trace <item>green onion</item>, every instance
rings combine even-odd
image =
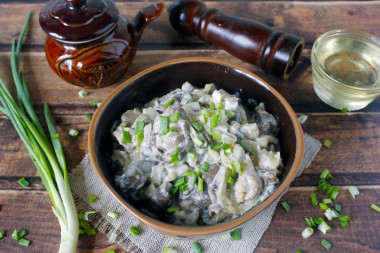
[[[244,120],[241,120],[240,123],[241,125],[246,124],[248,123]]]
[[[95,203],[97,200],[97,196],[96,196],[93,194],[89,194],[88,197],[89,202],[91,203]]]
[[[198,242],[194,241],[192,244],[192,249],[197,253],[202,253],[203,251],[201,247]]]
[[[228,110],[227,109],[226,114],[228,118],[229,119],[235,116],[235,113],[232,111]]]
[[[179,186],[179,190],[182,191],[187,191],[188,189],[188,188],[187,184],[182,184],[184,185]]]
[[[372,203],[370,207],[377,212],[379,212],[380,214],[380,207],[373,203],[373,205]]]
[[[18,231],[16,230],[14,230],[11,236],[13,239],[17,240],[21,239],[18,237]]]
[[[78,231],[79,235],[82,235],[86,233],[87,232],[83,229],[79,229]]]
[[[314,230],[310,227],[308,227],[304,229],[302,233],[302,237],[304,238],[308,238],[309,237],[313,234]]]
[[[6,231],[2,230],[0,232],[0,239],[4,238],[5,236],[5,232]]]
[[[217,130],[213,130],[212,133],[213,139],[216,141],[220,141],[221,139],[221,132]]]
[[[209,163],[205,162],[202,164],[201,170],[202,168],[202,171],[207,172],[208,171],[210,167]]]
[[[100,105],[102,101],[92,101],[90,102],[90,106],[93,106],[91,107],[95,106],[99,106]]]
[[[220,110],[224,109],[224,105],[225,107],[224,103],[220,103],[218,106],[218,110]]]
[[[216,109],[215,104],[214,102],[210,102],[209,105],[209,109],[214,110]]]
[[[295,253],[304,253],[300,250],[296,250],[298,251]]]
[[[338,194],[340,189],[342,188],[339,187],[333,187],[333,189],[330,195],[330,199],[335,200]]]
[[[92,115],[91,114],[87,114],[85,115],[86,119],[88,119],[90,122],[92,118]]]
[[[94,214],[98,212],[96,211],[85,211],[83,218],[84,220],[88,221],[88,217],[90,214]]]
[[[316,225],[320,225],[323,221],[324,223],[324,219],[321,217],[320,217],[313,219],[313,220]]]
[[[241,229],[236,229],[230,232],[231,238],[231,240],[235,241],[237,240],[241,240]]]
[[[231,234],[229,233],[225,233],[227,234],[224,234],[218,237],[222,240],[226,240],[231,238]]]
[[[19,184],[23,186],[25,188],[27,188],[30,184],[25,178],[22,178],[18,179]]]
[[[25,246],[29,246],[31,242],[31,241],[24,238],[23,238],[19,240],[19,244]]]
[[[238,141],[238,144],[243,147],[243,149],[251,155],[253,155],[253,153],[251,149],[242,141]]]
[[[198,187],[198,192],[202,193],[204,190],[204,179],[200,177],[198,177],[198,183],[197,187],[198,185],[197,189]]]
[[[314,194],[313,192],[310,196],[312,203],[313,206],[317,206],[318,204],[316,196],[315,192]]]
[[[74,129],[70,129],[69,131],[69,135],[74,137],[78,136],[79,132],[78,130]]]
[[[169,131],[169,117],[165,116],[160,116],[160,136],[161,136],[165,134]]]
[[[349,186],[348,189],[348,190],[352,197],[353,198],[355,199],[355,196],[358,195],[359,195],[359,191],[358,191],[357,187],[353,186]]]
[[[190,122],[191,126],[198,132],[202,132],[204,129],[202,125],[197,122],[193,121],[194,122]]]
[[[177,179],[176,180],[174,183],[174,187],[178,187],[187,183],[186,179],[187,178],[183,176]]]
[[[341,109],[341,113],[345,113],[349,110],[347,109],[349,108],[345,107]]]
[[[132,225],[130,228],[131,235],[132,233],[134,236],[138,236],[140,233],[140,229]]]
[[[323,170],[323,171],[320,176],[321,179],[327,179],[325,180],[332,179],[333,179],[332,175],[331,175],[329,170],[327,169]]]
[[[194,136],[193,139],[194,143],[199,147],[203,146],[204,142],[200,139],[199,138],[198,136]]]
[[[172,124],[173,123],[179,120],[180,118],[179,112],[178,112],[174,113],[174,114],[170,116],[169,120]]]
[[[170,213],[174,212],[180,209],[178,208],[180,207],[171,207],[167,209],[167,212]]]
[[[106,250],[105,253],[115,253],[115,250],[111,249],[112,250]]]
[[[231,163],[233,174],[235,173],[239,173],[239,175],[242,175],[242,171],[241,164],[240,162],[233,162]]]
[[[14,230],[11,237],[16,240],[20,240],[22,238],[26,235],[27,235],[27,231],[24,229],[19,232],[16,230]]]
[[[327,210],[328,208],[327,204],[323,203],[319,203],[320,209],[323,210]]]
[[[167,108],[174,102],[174,98],[172,98],[165,104],[165,108]]]
[[[329,207],[324,213],[324,214],[329,221],[330,221],[334,218],[338,218],[337,217],[336,213],[331,209]]]
[[[97,235],[96,234],[96,230],[94,228],[90,228],[92,229],[86,230],[86,235],[91,236]]]
[[[84,90],[80,90],[78,93],[78,94],[80,97],[84,97],[87,96],[88,93]]]
[[[218,115],[215,115],[211,117],[210,120],[210,129],[212,129],[218,126],[219,122]]]
[[[175,126],[171,126],[169,129],[169,132],[175,132],[176,130]]]
[[[311,217],[309,218],[305,217],[305,219],[309,227],[315,227],[316,225],[314,222],[313,218]]]
[[[210,110],[206,109],[202,109],[201,112],[201,114],[205,117],[203,118],[208,119],[211,115]]]
[[[331,227],[326,224],[328,223],[325,223],[324,221],[320,223],[318,227],[318,228],[321,232],[325,234],[331,231]]]
[[[324,139],[323,146],[325,146],[326,148],[330,148],[331,144],[331,141],[327,139],[325,141]]]
[[[173,248],[169,246],[164,248],[164,253],[178,253],[177,250],[176,250]]]
[[[178,153],[179,155],[180,149],[178,146],[175,150],[170,153],[171,159],[171,163],[177,163],[179,160]]]
[[[291,209],[291,208],[287,202],[286,201],[282,201],[284,202],[281,202],[281,204],[288,213]]]
[[[188,99],[190,100],[187,100],[187,104],[191,103],[198,102],[198,101],[192,99]]]
[[[191,152],[187,152],[187,157],[191,159],[196,159],[196,153]]]
[[[325,199],[323,199],[323,203],[327,204],[331,204],[334,202],[329,198]]]
[[[108,213],[107,211],[107,216],[108,216],[114,219],[118,219],[118,214],[114,212],[109,211]]]
[[[59,252],[75,252],[78,239],[78,224],[77,213],[68,180],[65,158],[59,138],[56,138],[58,134],[54,125],[48,105],[44,103],[44,114],[49,135],[46,135],[43,127],[36,114],[24,76],[19,67],[19,62],[22,43],[23,38],[31,16],[31,12],[28,12],[26,21],[17,41],[13,40],[11,51],[11,69],[17,95],[16,103],[4,82],[0,78],[0,100],[1,102],[0,111],[8,116],[18,134],[24,143],[52,202],[53,206],[53,212],[58,218],[61,229],[61,242],[59,248]]]
[[[230,175],[227,179],[227,183],[232,185],[234,182],[234,178],[231,176]]]
[[[342,208],[340,204],[336,203],[335,202],[334,210],[338,212],[339,213],[340,213]]]
[[[139,132],[143,131],[144,129],[145,124],[144,121],[136,121],[135,126],[135,127],[134,133],[137,134]]]
[[[321,243],[322,245],[323,246],[327,249],[329,250],[332,246],[332,244],[325,239],[323,239]]]
[[[137,131],[138,146],[139,147],[140,147],[142,142],[144,138],[144,131],[143,130],[138,132]]]
[[[122,142],[125,143],[131,143],[131,139],[129,131],[127,131],[125,130],[123,125],[121,125],[122,131]]]

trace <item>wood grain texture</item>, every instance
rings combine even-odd
[[[276,209],[272,223],[264,235],[255,253],[282,252],[325,252],[320,243],[324,237],[334,245],[330,252],[380,252],[380,215],[368,207],[373,203],[380,205],[380,99],[378,98],[366,108],[351,114],[343,114],[325,104],[315,95],[312,84],[310,49],[315,39],[323,33],[332,29],[347,28],[361,30],[380,37],[380,1],[206,1],[207,5],[228,13],[257,20],[275,29],[282,29],[306,38],[306,47],[302,54],[300,64],[291,78],[286,82],[266,74],[258,68],[243,62],[216,47],[197,38],[179,35],[170,25],[167,11],[146,29],[139,44],[139,50],[130,68],[119,82],[109,87],[96,90],[88,90],[88,96],[83,98],[78,97],[79,88],[69,85],[56,76],[47,64],[44,53],[45,34],[38,24],[38,13],[47,0],[0,1],[0,76],[9,85],[12,80],[9,61],[11,43],[19,34],[28,10],[34,10],[31,26],[25,40],[21,63],[38,115],[42,118],[43,102],[49,103],[59,132],[62,138],[69,169],[74,168],[87,153],[87,138],[89,122],[84,114],[93,114],[96,108],[90,106],[91,101],[102,101],[112,90],[135,74],[149,67],[162,62],[183,57],[202,56],[225,60],[243,66],[265,80],[283,95],[298,115],[305,114],[309,117],[303,125],[303,130],[320,141],[328,139],[333,143],[329,149],[323,147],[311,165],[292,183],[289,192],[282,198],[293,207],[289,214],[280,206]],[[6,117],[0,113],[0,230],[7,230],[7,236],[0,241],[0,252],[25,252],[48,253],[57,251],[60,237],[59,225],[51,209],[51,202],[22,142]],[[313,208],[310,203],[310,193],[314,192],[320,172],[328,168],[334,176],[333,185],[342,187],[337,200],[343,207],[343,213],[351,216],[351,225],[343,230],[337,221],[331,222],[333,231],[325,236],[317,231],[310,239],[302,239],[301,232],[306,226],[304,217],[324,215],[318,208]],[[108,243],[106,235],[98,233],[95,237],[81,236],[77,252],[102,253],[107,249],[116,249],[118,253],[125,252],[119,246]],[[154,1],[117,0],[116,4],[120,12],[129,19],[133,18],[137,11]],[[29,231],[27,238],[33,241],[29,247],[20,246],[10,236],[13,230],[24,228]],[[346,190],[349,185],[357,185],[361,194],[353,200]],[[32,183],[29,189],[22,188],[17,181],[22,176]],[[67,135],[71,128],[79,129],[80,135],[75,138]],[[318,200],[323,198],[322,192],[317,192]],[[167,6],[172,2],[166,1]]]

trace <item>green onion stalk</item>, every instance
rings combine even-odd
[[[50,142],[43,128],[36,115],[28,89],[22,71],[19,70],[19,61],[22,41],[30,20],[31,12],[29,12],[23,28],[17,41],[13,40],[11,52],[11,69],[17,93],[17,103],[14,99],[2,79],[0,77],[0,100],[2,104],[0,107],[0,111],[8,116],[17,132],[24,143],[34,164],[49,195],[53,205],[52,209],[59,221],[61,228],[61,240],[59,252],[75,252],[77,247],[79,226],[76,208],[69,185],[66,164],[61,142],[52,118],[48,105],[44,103],[44,113],[50,137]]]

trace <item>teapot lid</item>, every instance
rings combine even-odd
[[[117,23],[119,14],[116,5],[110,0],[50,0],[43,8],[40,13],[39,21],[42,28],[46,33],[60,41],[64,41],[73,43],[78,42],[83,42],[95,39],[103,35],[112,29]]]

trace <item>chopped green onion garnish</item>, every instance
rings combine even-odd
[[[131,143],[131,140],[129,131],[127,131],[125,130],[123,125],[121,125],[122,131],[122,142],[125,143]]]
[[[78,95],[81,97],[83,97],[87,96],[88,93],[85,91],[84,90],[80,90],[78,93]]]
[[[187,104],[191,103],[198,102],[198,101],[192,99],[188,99],[190,100],[187,100]]]
[[[74,137],[78,136],[79,132],[79,131],[74,129],[70,129],[69,131],[69,135]]]
[[[23,186],[25,188],[27,188],[30,184],[25,178],[22,178],[18,179],[19,184]]]
[[[180,118],[179,112],[174,113],[171,117],[170,115],[169,121],[172,123],[173,123],[179,120]]]
[[[113,250],[106,250],[105,253],[115,253],[115,250],[111,249]]]
[[[202,125],[199,123],[194,121],[190,123],[193,128],[198,132],[202,132],[204,129]]]
[[[286,201],[282,201],[284,202],[281,202],[281,204],[288,213],[291,209],[291,208],[287,202]]]
[[[87,221],[88,221],[88,217],[90,214],[94,214],[98,212],[96,211],[85,211],[83,219]]]
[[[251,155],[253,155],[253,153],[251,149],[245,144],[244,143],[243,141],[238,141],[238,144],[242,146],[244,150],[250,154]]]
[[[169,132],[175,132],[176,130],[175,126],[171,126],[169,129]]]
[[[87,232],[83,229],[79,229],[78,231],[79,235],[83,235]]]
[[[165,104],[165,108],[167,108],[174,102],[174,98],[172,98]]]
[[[304,253],[300,250],[296,250],[298,251],[295,253]]]
[[[198,183],[197,187],[198,185],[197,189],[198,187],[198,192],[202,193],[204,189],[204,179],[200,177],[198,177]]]
[[[353,186],[349,186],[348,189],[353,199],[354,198],[355,200],[355,196],[359,194],[359,192],[357,188],[358,187]]]
[[[329,250],[332,246],[332,244],[325,239],[323,239],[321,243],[322,245],[323,246],[327,249]]]
[[[179,190],[182,191],[187,191],[188,189],[188,188],[187,184],[182,184],[184,185],[179,186]]]
[[[21,231],[17,233],[18,239],[23,238],[26,234],[27,236],[28,231],[27,233],[27,230],[24,229],[22,230]]]
[[[218,126],[219,122],[219,120],[218,115],[215,115],[211,117],[210,120],[210,129],[212,129]]]
[[[349,223],[346,221],[340,221],[342,228],[345,228],[349,226]]]
[[[97,199],[97,197],[93,194],[89,194],[88,197],[89,202],[91,203],[95,203]]]
[[[90,122],[92,118],[92,115],[90,114],[86,114],[85,116]]]
[[[348,110],[348,108],[346,107],[342,108],[341,111],[342,113],[346,113]]]
[[[177,163],[179,160],[178,153],[179,155],[180,149],[178,146],[175,150],[170,153],[171,159],[171,163]]]
[[[227,234],[224,234],[218,237],[222,240],[226,240],[231,238],[231,234],[229,233],[225,233]]]
[[[239,173],[239,175],[242,175],[242,171],[241,164],[240,162],[232,162],[231,164],[233,173]]]
[[[174,187],[178,187],[182,185],[186,184],[187,180],[186,182],[186,177],[183,176],[177,179],[176,180],[174,183]]]
[[[217,130],[213,130],[212,133],[213,139],[216,141],[220,141],[221,139],[221,132]]]
[[[138,143],[138,147],[140,147],[142,142],[144,138],[144,131],[143,130],[138,132],[137,133],[137,137],[138,141],[137,145]]]
[[[90,106],[99,106],[101,103],[101,101],[91,101],[90,104]]]
[[[229,119],[235,116],[235,113],[232,111],[228,110],[227,109],[226,114],[228,118]]]
[[[86,235],[88,236],[92,236],[96,235],[96,230],[93,228],[86,230]]]
[[[342,208],[340,204],[336,203],[335,202],[334,210],[338,212],[339,213],[340,213]]]
[[[312,203],[313,206],[317,206],[318,204],[316,196],[315,192],[314,194],[313,192],[310,196]]]
[[[224,108],[225,105],[222,103],[220,103],[218,107],[218,111],[219,110],[225,109]]]
[[[340,216],[339,219],[341,221],[347,221],[345,222],[350,221],[350,216],[348,215],[344,215],[346,216]]]
[[[313,227],[317,225],[315,224],[314,221],[312,217],[309,218],[305,217],[305,219],[309,227]]]
[[[320,176],[321,179],[327,179],[325,180],[332,179],[333,179],[332,175],[331,175],[329,170],[328,169],[324,169]]]
[[[165,116],[160,116],[160,136],[166,134],[168,132],[169,128],[169,117]]]
[[[171,207],[167,209],[167,212],[170,213],[174,212],[180,209],[178,208],[180,207]]]
[[[380,214],[380,207],[373,203],[373,205],[372,203],[370,207],[377,212],[379,212]]]
[[[230,175],[227,179],[227,183],[232,185],[234,182],[234,178],[231,176]]]
[[[323,144],[326,148],[330,148],[331,144],[331,141],[327,139],[328,140],[324,140]]]
[[[5,232],[6,231],[2,230],[0,232],[0,239],[4,238],[5,234]]]
[[[169,246],[164,248],[164,253],[178,253],[177,250],[176,250],[173,248]]]
[[[202,253],[203,251],[201,247],[198,242],[194,241],[192,244],[192,249],[197,253]]]
[[[191,159],[196,159],[196,153],[191,152],[187,152],[187,157]]]
[[[145,125],[144,121],[136,121],[135,126],[135,128],[134,133],[137,134],[139,132],[144,130],[144,127]]]
[[[324,223],[324,219],[321,217],[317,217],[319,218],[314,218],[313,220],[316,225],[320,225],[323,221]]]
[[[118,219],[118,214],[114,212],[109,211],[108,213],[107,211],[107,216],[108,216],[114,219]]]
[[[314,230],[310,227],[308,227],[304,229],[302,233],[302,237],[304,238],[308,238],[309,237],[313,234]]]
[[[323,210],[327,210],[328,208],[327,204],[323,203],[319,203],[320,209]]]
[[[203,118],[208,119],[211,115],[210,110],[206,109],[202,109],[201,112],[201,114],[205,117]]]
[[[20,239],[18,233],[18,231],[16,230],[14,230],[11,236],[13,239],[18,240]]]
[[[31,241],[24,238],[22,238],[19,240],[19,244],[25,246],[29,246],[31,242]]]
[[[230,232],[231,238],[231,240],[240,240],[241,238],[241,229],[236,229]]]
[[[336,213],[331,209],[329,207],[324,213],[324,214],[329,221],[330,221],[334,218],[338,218],[337,217]]]
[[[331,227],[326,224],[328,223],[325,223],[324,221],[320,223],[318,227],[318,228],[321,232],[325,234],[331,231]]]
[[[244,120],[241,120],[240,123],[241,125],[246,124],[248,123]]]
[[[216,109],[215,104],[214,102],[210,102],[209,104],[209,108],[212,110],[215,110]]]
[[[199,147],[203,146],[203,144],[204,144],[202,140],[201,139],[200,140],[198,136],[194,136],[193,139],[194,143]]]
[[[205,162],[202,164],[201,170],[202,168],[202,171],[207,172],[208,171],[210,167],[209,163]]]
[[[327,204],[331,204],[334,202],[329,198],[325,199],[323,199],[323,203]]]
[[[338,194],[340,189],[342,188],[339,187],[333,187],[333,189],[330,195],[330,199],[335,200]]]

